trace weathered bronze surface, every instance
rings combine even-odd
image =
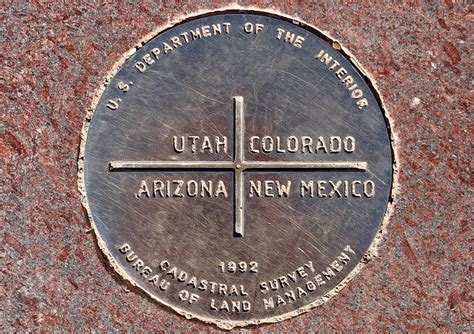
[[[316,30],[300,23],[260,13],[226,12],[194,18],[164,31],[153,38],[128,59],[109,82],[97,104],[86,134],[83,177],[86,203],[102,249],[120,274],[154,298],[183,314],[226,327],[281,320],[323,303],[348,281],[372,246],[384,218],[392,187],[392,152],[387,122],[372,88],[341,51],[337,43],[332,44]]]

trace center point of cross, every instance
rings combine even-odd
[[[236,169],[240,169],[241,167],[241,165],[240,164],[236,164]]]

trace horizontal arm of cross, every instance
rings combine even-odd
[[[205,169],[212,169],[233,170],[237,169],[244,170],[260,169],[273,170],[296,170],[300,169],[311,170],[351,170],[366,171],[368,167],[366,162],[361,161],[345,162],[327,162],[281,161],[254,161],[244,162],[237,164],[231,161],[143,161],[111,161],[109,164],[109,170],[141,169],[148,170],[169,170],[192,169],[200,170]]]
[[[174,169],[234,169],[236,165],[232,162],[220,161],[111,161],[109,164],[109,170],[112,171],[116,170],[133,169],[167,170]]]

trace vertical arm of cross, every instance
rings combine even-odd
[[[244,233],[244,209],[243,211],[244,203],[244,184],[242,163],[244,160],[244,138],[243,134],[244,128],[243,101],[243,96],[234,96],[234,117],[235,121],[234,146],[234,161],[235,165],[234,182],[234,199],[235,213],[234,232],[234,236],[239,237],[243,237]]]

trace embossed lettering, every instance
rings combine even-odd
[[[277,180],[267,180],[263,181],[263,188],[262,185],[262,181],[258,180],[256,181],[250,180],[249,189],[249,197],[275,197],[275,195],[279,197],[289,197],[290,190],[291,186],[291,181],[287,180],[285,184]]]
[[[176,36],[172,36],[168,41],[161,42],[161,48],[153,48],[150,52],[143,55],[140,61],[135,62],[134,67],[141,73],[145,72],[148,67],[153,65],[158,60],[161,53],[165,55],[170,53],[175,48],[182,47],[184,43],[188,44],[193,41],[222,34],[222,25],[224,28],[224,33],[229,35],[231,23],[226,22],[224,23],[212,24],[212,27],[208,25],[197,27],[185,32],[183,32]]]
[[[243,312],[249,312],[251,309],[251,305],[249,301],[233,301],[235,300],[227,301],[228,300],[216,301],[215,299],[211,299],[210,305],[210,309],[215,311],[236,312],[236,313]]]
[[[188,302],[186,303],[192,304],[197,301],[200,297],[199,295],[192,293],[191,293],[186,290],[181,290],[178,294],[178,298],[183,302]]]
[[[188,136],[173,136],[173,147],[174,151],[178,153],[182,153],[189,150],[193,153],[205,153],[203,152],[212,153],[227,153],[227,146],[228,144],[226,136],[197,136],[192,135]]]
[[[120,99],[115,100],[109,99],[107,103],[107,107],[112,110],[114,110],[118,109],[120,101],[122,100]]]
[[[326,137],[320,136],[314,139],[309,136],[289,136],[286,138],[282,138],[279,136],[251,136],[249,140],[249,144],[248,148],[250,153],[300,153],[305,154],[310,153],[323,154],[334,153],[351,153],[355,151],[356,147],[356,141],[354,137],[350,136],[343,137],[339,136],[334,136]]]
[[[281,41],[284,36],[283,40],[288,43],[289,43],[298,48],[302,48],[302,45],[305,39],[301,36],[299,36],[294,33],[285,30],[281,28],[277,28],[277,39]]]
[[[371,180],[367,180],[363,181],[359,180],[350,181],[346,180],[323,180],[309,181],[301,180],[300,183],[300,197],[335,198],[333,197],[341,198],[354,197],[359,198],[363,197],[370,198],[375,195],[375,183]]]
[[[228,197],[227,189],[223,180],[218,180],[216,186],[212,180],[190,180],[186,181],[182,180],[154,180],[147,182],[147,180],[141,180],[137,193],[135,195],[136,198],[143,198],[141,197],[150,198],[167,198],[171,197],[176,198],[180,198],[187,197],[191,198],[195,197],[208,198],[217,198],[221,197],[226,198]],[[150,188],[152,191],[150,194]]]
[[[247,33],[254,33],[256,34],[263,30],[264,26],[263,24],[258,23],[254,25],[253,23],[249,22],[248,22],[244,24],[244,31]]]
[[[347,74],[347,70],[343,67],[341,67],[339,62],[334,59],[329,53],[324,50],[320,50],[319,53],[315,54],[315,58],[320,60],[320,62],[327,66],[330,71],[335,71],[334,73],[335,75],[343,85],[350,93],[352,99],[356,100],[356,104],[360,110],[368,105],[368,100],[364,97],[364,93],[362,89],[354,82],[354,78]]]

